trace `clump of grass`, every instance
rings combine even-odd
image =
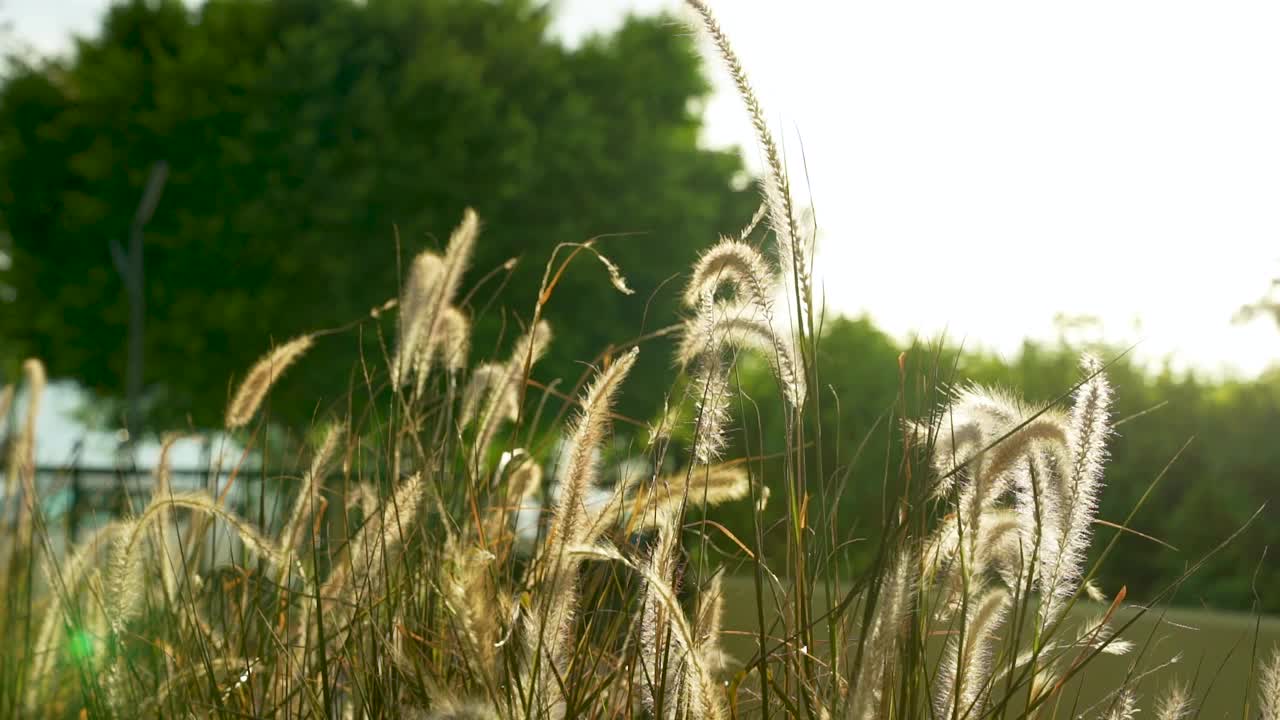
[[[174,717],[672,718],[790,717],[814,719],[1043,717],[1076,711],[1069,684],[1098,656],[1135,654],[1117,614],[1124,590],[1091,620],[1071,611],[1084,595],[1107,601],[1091,582],[1090,551],[1112,428],[1110,387],[1102,361],[1084,356],[1079,384],[1058,403],[1035,407],[1011,393],[959,384],[939,405],[902,422],[903,458],[874,559],[849,582],[837,581],[850,543],[810,544],[810,537],[837,537],[839,517],[814,509],[834,482],[806,433],[820,414],[808,241],[796,219],[781,156],[740,62],[704,2],[689,0],[698,21],[729,68],[765,149],[764,203],[744,231],[711,247],[693,267],[683,297],[689,310],[670,388],[632,388],[626,383],[640,348],[609,349],[570,393],[530,377],[553,339],[542,311],[557,283],[545,281],[525,330],[498,361],[471,358],[471,308],[456,305],[481,225],[468,209],[442,254],[427,251],[412,259],[399,298],[394,341],[381,366],[364,369],[366,395],[341,398],[298,482],[284,483],[270,515],[265,497],[256,519],[227,505],[227,491],[245,469],[236,466],[219,492],[173,492],[166,440],[147,505],[97,530],[62,557],[54,555],[32,478],[35,419],[44,378],[38,362],[26,365],[27,416],[10,447],[7,498],[21,490],[18,518],[4,576],[22,611],[2,618],[36,628],[3,657],[4,703],[10,714]],[[767,360],[790,418],[784,456],[775,464],[749,454],[735,438],[735,365],[744,349]],[[243,433],[284,370],[312,347],[313,334],[274,348],[251,368],[227,407],[225,429]],[[633,424],[613,411],[626,392],[663,393],[664,413],[641,451],[622,428]],[[1138,712],[1137,675],[1131,670],[1088,712],[1122,719]],[[750,501],[755,534],[744,539],[708,516],[719,505]],[[1279,655],[1259,673],[1258,709],[1266,720],[1280,713]],[[726,615],[755,615],[751,657],[731,656]],[[1196,699],[1179,685],[1160,702],[1157,718],[1184,719]],[[631,293],[618,267],[585,242],[615,288]],[[766,216],[777,252],[770,255],[748,240]],[[749,568],[755,597],[730,589],[731,574]],[[780,521],[764,514],[772,485],[784,489]],[[44,579],[40,600],[20,569],[34,567],[32,547]],[[775,298],[796,292],[792,317],[775,315]],[[691,416],[695,431],[683,445],[671,430]],[[235,539],[231,560],[215,562],[214,545]],[[381,309],[363,321],[381,333]]]

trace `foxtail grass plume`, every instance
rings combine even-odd
[[[348,491],[344,499],[344,507],[350,509],[359,509],[361,516],[367,518],[372,516],[381,501],[377,491],[372,484],[366,481],[362,481],[354,484]]]
[[[1033,573],[1034,586],[1044,595],[1039,611],[1042,629],[1058,617],[1066,602],[1078,592],[1100,490],[1109,424],[1110,388],[1097,360],[1087,356],[1081,361],[1087,378],[1076,392],[1069,417],[1051,408],[1034,413],[1009,395],[974,387],[960,391],[930,427],[912,426],[907,429],[917,442],[932,443],[932,464],[939,479],[934,488],[934,497],[947,498],[958,484],[957,509],[926,545],[925,573],[949,565],[950,607],[955,607],[970,584],[984,585],[987,568],[993,568],[1012,589],[1018,587],[1025,573]],[[1012,509],[997,504],[1007,496],[1012,496]]]
[[[612,286],[618,291],[625,295],[632,295],[635,291],[629,286],[618,265],[602,253],[595,249],[594,245],[594,241],[589,241],[582,246],[591,251],[594,255],[606,269]]]
[[[636,360],[638,349],[633,349],[618,358],[598,375],[585,394],[581,410],[570,433],[565,460],[564,485],[554,508],[552,522],[534,569],[540,578],[540,589],[534,601],[534,612],[526,617],[525,635],[528,651],[525,671],[537,674],[530,680],[536,684],[535,694],[539,713],[559,717],[564,711],[562,694],[554,678],[565,666],[577,604],[579,558],[566,551],[580,543],[591,521],[586,506],[587,491],[595,484],[597,473],[595,454],[605,434],[613,400]]]
[[[422,473],[416,473],[400,482],[387,502],[363,523],[349,543],[345,553],[335,561],[333,570],[320,587],[319,592],[323,610],[327,617],[324,621],[333,633],[325,640],[330,648],[343,646],[352,628],[351,617],[355,604],[350,596],[352,592],[369,593],[376,589],[376,580],[381,578],[386,559],[398,553],[403,543],[413,532],[424,501],[425,488]],[[303,628],[309,633],[315,630],[307,620],[310,615],[304,614]]]
[[[247,424],[256,413],[267,393],[283,372],[313,345],[313,335],[303,335],[277,347],[257,361],[239,387],[228,406],[225,417],[225,426],[229,429],[237,429]]]
[[[419,397],[424,390],[435,359],[439,357],[446,371],[456,373],[465,368],[470,341],[470,322],[464,313],[452,306],[447,306],[436,313],[437,317],[433,334],[415,353],[412,363],[415,378],[414,391]]]
[[[473,369],[463,393],[460,420],[465,425],[475,420],[486,407],[491,404],[496,408],[496,414],[505,419],[512,417],[518,412],[518,399],[507,385],[507,366],[499,363],[485,363]]]
[[[706,588],[698,596],[698,604],[695,615],[696,621],[694,629],[698,652],[707,671],[714,672],[729,667],[730,658],[721,647],[721,637],[725,605],[725,591],[723,585],[725,572],[723,569],[714,573]]]
[[[1155,716],[1156,720],[1186,720],[1191,716],[1193,709],[1186,687],[1179,684],[1174,684],[1168,690],[1156,708]]]
[[[398,550],[404,541],[413,530],[424,499],[424,485],[420,472],[403,480],[379,511],[373,514],[373,522],[366,522],[352,540],[348,551],[359,577],[365,577],[381,568],[383,557]],[[321,595],[329,597],[341,596],[339,590],[344,583],[335,581],[336,577],[331,577]]]
[[[958,634],[949,639],[938,682],[936,712],[937,717],[982,717],[986,714],[991,688],[990,678],[993,655],[999,640],[997,632],[1009,607],[1009,595],[1004,589],[994,588],[969,600],[965,621]]]
[[[422,251],[411,263],[398,305],[399,317],[396,352],[392,360],[391,371],[393,381],[403,382],[412,365],[424,338],[429,330],[427,326],[438,303],[439,288],[446,273],[443,258],[431,251]]]
[[[696,315],[686,323],[676,355],[677,363],[683,367],[693,366],[692,381],[688,391],[698,408],[694,421],[694,459],[701,464],[711,464],[719,458],[723,450],[730,413],[729,370],[736,351],[751,350],[762,355],[769,363],[789,404],[796,408],[803,404],[806,393],[805,381],[790,347],[774,330],[768,320],[770,314],[767,306],[751,301],[716,302],[711,279],[705,281]]]
[[[1131,689],[1126,688],[1113,700],[1105,716],[1105,720],[1133,720],[1139,711],[1137,707],[1137,699],[1134,693]]]
[[[1262,720],[1280,720],[1280,648],[1275,648],[1272,653],[1270,660],[1263,668],[1259,676],[1258,693],[1258,704]]]
[[[99,555],[103,549],[113,547],[117,540],[130,527],[128,523],[112,522],[94,530],[87,539],[78,546],[70,549],[66,558],[56,565],[46,559],[42,564],[48,585],[53,591],[51,601],[42,618],[32,653],[31,684],[27,689],[26,704],[29,712],[34,712],[40,702],[41,692],[50,678],[63,634],[60,630],[74,622],[74,614],[69,612],[70,603],[74,602],[82,585],[86,584],[91,573],[95,573],[99,564]]]
[[[1111,388],[1100,361],[1090,354],[1080,360],[1085,379],[1075,393],[1070,419],[1068,449],[1071,464],[1068,473],[1063,474],[1061,495],[1064,513],[1062,540],[1057,553],[1057,564],[1049,581],[1046,616],[1051,617],[1061,608],[1063,599],[1072,595],[1078,587],[1092,535],[1092,528],[1103,483],[1103,470],[1107,454],[1106,442],[1112,430],[1110,415],[1112,396]]]
[[[717,297],[724,286],[733,288],[733,300],[738,304],[752,304],[763,312],[768,310],[777,287],[774,274],[758,251],[752,246],[742,241],[723,237],[717,244],[700,256],[693,268],[690,281],[685,291],[684,298],[687,307],[698,308],[705,296]]]
[[[125,530],[112,539],[107,554],[104,572],[106,612],[114,634],[120,635],[128,624],[141,614],[145,590],[145,570],[141,554],[132,545],[132,540],[138,534],[138,522],[127,524]]]
[[[465,271],[469,267],[479,230],[479,217],[473,209],[465,208],[460,224],[451,234],[443,259],[444,271],[440,281],[438,300],[438,307],[444,307],[453,302]],[[428,332],[432,332],[435,328],[428,328]]]
[[[780,267],[794,275],[802,297],[811,297],[811,281],[807,264],[807,248],[801,246],[791,195],[789,181],[780,151],[767,122],[760,102],[735,51],[706,2],[702,0],[685,0],[698,17],[698,28],[706,33],[723,61],[746,108],[758,141],[765,155],[764,192],[771,228],[777,237]]]
[[[434,707],[432,711],[423,715],[424,720],[499,720],[500,716],[491,706],[478,702],[457,701],[450,699],[443,701],[432,698]],[[409,715],[405,717],[418,717]]]
[[[638,487],[632,498],[625,503],[633,509],[633,519],[630,524],[630,530],[635,531],[653,528],[658,519],[671,512],[678,512],[685,503],[694,506],[714,506],[746,497],[749,490],[749,476],[741,466],[717,465],[690,468],[687,472],[662,477]]]
[[[475,439],[472,452],[472,462],[477,468],[487,456],[489,448],[502,423],[515,421],[519,417],[521,393],[531,367],[544,356],[551,340],[550,326],[544,321],[539,321],[517,340],[506,363],[502,364],[486,363],[475,370],[464,390],[460,418],[463,426],[476,422]]]
[[[802,406],[806,395],[805,382],[790,346],[779,337],[771,326],[760,317],[760,313],[754,306],[732,305],[716,305],[709,322],[694,322],[681,340],[677,353],[678,361],[685,366],[704,353],[737,350],[755,350],[769,362],[789,404],[793,407]],[[709,332],[705,335],[693,335],[694,331],[701,333],[709,324]]]
[[[465,368],[470,342],[470,322],[466,315],[456,308],[451,306],[444,310],[441,320],[441,330],[442,344],[441,351],[442,361],[447,371],[452,372],[458,372]]]
[[[24,454],[22,461],[27,467],[34,467],[34,459],[36,426],[40,410],[40,405],[47,382],[47,377],[44,365],[40,360],[33,358],[26,359],[22,365],[27,391],[27,405],[22,436],[21,449]]]
[[[440,582],[444,601],[450,613],[453,630],[464,650],[464,658],[474,674],[490,684],[496,680],[500,671],[497,654],[500,631],[499,618],[505,616],[510,600],[495,582],[492,567],[497,558],[493,553],[473,545],[467,546],[451,533],[446,540],[441,565]]]
[[[716,462],[721,456],[727,443],[726,435],[731,416],[730,407],[732,398],[728,368],[720,352],[707,352],[700,357],[689,390],[695,401],[696,411],[693,421],[693,450],[696,463],[707,465]]]
[[[1035,662],[1034,675],[1030,678],[1029,695],[1034,702],[1054,690],[1062,676],[1062,663],[1064,659],[1068,660],[1081,654],[1104,654],[1114,656],[1125,656],[1135,648],[1132,642],[1118,638],[1104,615],[1083,623],[1074,639],[1069,641],[1058,640],[1056,636],[1048,637],[1040,647],[1019,653],[1013,661],[1005,665],[994,679],[995,683],[1004,682],[1011,673],[1018,673]]]
[[[724,716],[723,699],[712,678],[700,651],[706,647],[697,637],[677,599],[676,574],[680,514],[676,510],[662,513],[657,522],[657,537],[647,559],[636,567],[646,583],[640,614],[641,649],[639,670],[644,691],[645,704],[653,716],[663,718],[689,718],[693,720],[715,720]]]
[[[904,640],[905,624],[915,606],[919,577],[910,547],[899,550],[891,563],[887,566],[877,590],[873,616],[861,639],[861,662],[852,691],[850,717],[854,720],[870,720],[885,716],[886,688],[890,687]]]
[[[572,430],[564,456],[565,467],[561,475],[565,482],[554,510],[554,520],[548,536],[548,547],[553,549],[553,558],[558,545],[577,544],[583,539],[588,517],[587,498],[589,489],[596,484],[598,473],[596,453],[605,433],[613,399],[636,360],[638,349],[633,349],[618,358],[601,373],[586,393],[582,410]]]
[[[412,370],[419,392],[430,369],[430,364],[443,344],[446,364],[458,357],[458,335],[470,333],[457,310],[450,311],[463,276],[470,263],[479,229],[479,218],[470,207],[464,212],[463,219],[451,235],[443,257],[427,251],[415,258],[401,298],[399,336],[391,367],[392,379],[398,385],[407,382]]]
[[[590,512],[588,529],[577,539],[579,543],[591,543],[604,536],[610,528],[623,524],[628,532],[638,532],[652,529],[672,512],[680,514],[686,506],[710,507],[745,497],[749,490],[749,479],[745,470],[740,467],[721,465],[717,466],[696,466],[676,475],[659,477],[645,483],[617,482],[609,499],[601,507]]]

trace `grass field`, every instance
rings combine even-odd
[[[1143,706],[1151,708],[1171,683],[1181,683],[1190,688],[1199,706],[1199,717],[1208,719],[1257,717],[1256,707],[1243,715],[1242,699],[1256,696],[1251,674],[1255,654],[1264,661],[1274,647],[1280,645],[1280,618],[1190,608],[1158,609],[1143,614],[1121,634],[1137,646],[1134,651],[1123,657],[1101,656],[1090,662],[1078,680],[1072,682],[1064,696],[1075,702],[1075,709],[1065,702],[1057,708],[1056,718],[1075,718],[1116,688],[1137,660],[1134,677],[1148,673],[1135,684]],[[754,584],[750,576],[727,577],[724,588],[731,602],[726,603],[725,646],[739,665],[751,661],[757,649],[757,627]],[[1140,612],[1130,605],[1118,611],[1114,626],[1122,627]],[[1096,616],[1106,610],[1102,605],[1086,604],[1075,611],[1081,618]]]

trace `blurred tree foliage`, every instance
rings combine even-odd
[[[1173,549],[1131,533],[1122,532],[1098,579],[1111,595],[1126,585],[1132,600],[1151,599],[1263,509],[1252,525],[1182,584],[1172,597],[1179,604],[1248,610],[1257,598],[1263,611],[1280,612],[1280,563],[1275,562],[1274,548],[1280,545],[1280,451],[1280,368],[1255,379],[1211,382],[1166,369],[1154,373],[1135,364],[1119,347],[1088,347],[1113,365],[1107,370],[1115,388],[1115,419],[1120,423],[1112,440],[1099,518],[1121,525],[1164,469],[1169,468],[1131,520],[1130,528],[1169,544]],[[865,319],[828,320],[819,354],[822,383],[823,456],[828,478],[809,478],[811,516],[820,548],[825,526],[815,508],[836,519],[838,531],[826,550],[838,549],[855,570],[871,561],[886,512],[902,491],[900,417],[922,418],[941,401],[944,389],[967,381],[1016,391],[1037,408],[1062,396],[1080,380],[1078,360],[1083,348],[1065,339],[1046,343],[1027,342],[1012,358],[936,345],[900,346]],[[783,421],[780,402],[766,402],[778,393],[767,366],[749,358],[740,371],[741,388],[757,402],[745,403],[736,452],[755,456],[782,453]],[[750,507],[730,504],[722,511],[732,532],[753,538]],[[775,459],[764,466],[775,492],[763,525],[767,527],[786,511],[777,486],[783,470]],[[1095,557],[1118,531],[1096,525]]]
[[[357,320],[397,292],[400,267],[419,250],[441,245],[467,205],[477,208],[484,225],[468,287],[512,257],[521,258],[496,303],[480,314],[508,274],[499,271],[471,300],[479,330],[475,352],[489,355],[530,317],[545,265],[555,245],[617,232],[598,246],[622,267],[636,295],[622,296],[585,254],[565,273],[546,311],[558,335],[546,376],[578,376],[583,359],[674,319],[677,283],[663,285],[722,230],[743,224],[757,204],[737,153],[699,148],[699,101],[710,90],[689,36],[671,31],[671,18],[628,19],[620,29],[570,50],[548,34],[548,9],[532,0],[213,0],[192,11],[176,0],[136,1],[111,8],[98,37],[78,40],[72,59],[10,65],[0,93],[0,221],[11,239],[13,263],[1,279],[15,296],[0,315],[7,360],[38,354],[56,376],[73,377],[109,397],[123,393],[127,304],[107,247],[113,237],[123,242],[152,162],[168,161],[170,177],[145,239],[147,383],[152,427],[218,424],[231,382],[275,341]],[[349,383],[361,384],[358,355],[380,370],[393,328],[388,318],[377,334],[328,336],[273,395],[272,417],[305,424],[321,403],[340,399]],[[668,351],[645,352],[635,382],[654,385],[669,372]]]

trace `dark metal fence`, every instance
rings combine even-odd
[[[152,469],[83,465],[57,467],[37,466],[35,477],[40,512],[53,549],[60,554],[69,546],[83,541],[93,530],[110,521],[139,513],[150,499],[155,484]],[[172,491],[176,493],[204,489],[218,497],[225,491],[225,505],[238,514],[257,519],[263,510],[274,510],[255,503],[262,496],[262,470],[236,473],[233,481],[229,471],[174,469],[169,472]],[[210,531],[216,536],[222,535],[216,522]],[[10,498],[4,498],[0,505],[9,505]]]

